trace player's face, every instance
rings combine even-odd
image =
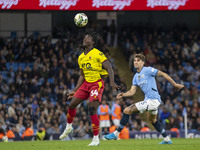
[[[134,60],[134,67],[137,69],[139,69],[143,67],[144,63],[141,59],[136,57]]]
[[[86,35],[83,40],[83,47],[87,47],[93,45],[94,43],[92,37],[90,35]]]

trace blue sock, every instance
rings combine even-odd
[[[127,122],[128,124],[129,119],[129,115],[124,113],[122,118],[120,122],[120,124],[117,130],[119,132],[121,132],[123,129],[125,125],[126,127]]]
[[[157,121],[153,124],[152,124],[155,128],[163,137],[167,137],[166,131],[165,130],[162,125],[162,124]]]

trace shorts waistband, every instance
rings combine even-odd
[[[102,81],[104,83],[103,79],[100,79],[94,82],[88,82],[85,80],[83,81],[89,84],[96,83]]]

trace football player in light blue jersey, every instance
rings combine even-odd
[[[120,124],[117,130],[113,133],[103,136],[108,140],[114,139],[116,140],[118,138],[119,134],[127,123],[128,123],[129,117],[132,113],[134,113],[138,112],[142,113],[145,111],[149,111],[150,113],[148,120],[149,118],[149,120],[158,132],[163,136],[164,140],[160,143],[158,144],[172,144],[172,142],[168,136],[167,135],[161,123],[157,121],[157,118],[158,108],[161,102],[161,99],[159,94],[158,91],[155,78],[156,76],[163,77],[167,80],[172,84],[175,85],[173,86],[179,90],[180,90],[185,86],[181,84],[177,84],[170,76],[163,72],[159,70],[152,67],[144,67],[145,60],[145,56],[141,54],[135,54],[134,57],[134,66],[138,72],[134,75],[133,79],[131,89],[125,93],[120,93],[117,95],[117,99],[119,99],[123,97],[129,97],[134,95],[137,87],[140,87],[143,92],[144,92],[145,96],[145,97],[144,101],[141,101],[131,105],[131,106],[125,108],[123,112],[123,116],[120,122]]]

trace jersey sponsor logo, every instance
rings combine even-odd
[[[94,7],[99,8],[103,6],[104,7],[106,6],[113,7],[113,10],[121,10],[126,6],[130,6],[131,4],[134,0],[93,0],[92,3],[92,7]]]
[[[90,63],[85,63],[87,64],[83,63],[82,65],[82,69],[83,68],[91,69],[92,68]]]
[[[85,68],[85,63],[83,63],[82,66],[82,68]]]
[[[143,85],[147,83],[147,80],[144,80],[140,82],[139,81],[138,86],[140,86],[140,87],[145,86]]]
[[[18,5],[18,4],[20,0],[0,0],[0,5],[2,5],[1,8],[4,9],[9,9],[14,5]]]
[[[87,69],[91,69],[92,68],[90,63],[87,63],[86,66]]]
[[[45,7],[50,6],[60,6],[59,9],[62,10],[62,9],[66,10],[70,8],[71,6],[75,6],[79,0],[40,0],[39,2],[39,6],[41,6],[45,8]]]
[[[153,8],[157,6],[168,6],[168,10],[172,10],[172,9],[176,10],[177,9],[181,6],[185,6],[187,1],[190,1],[188,0],[147,0],[147,7],[149,7]]]

